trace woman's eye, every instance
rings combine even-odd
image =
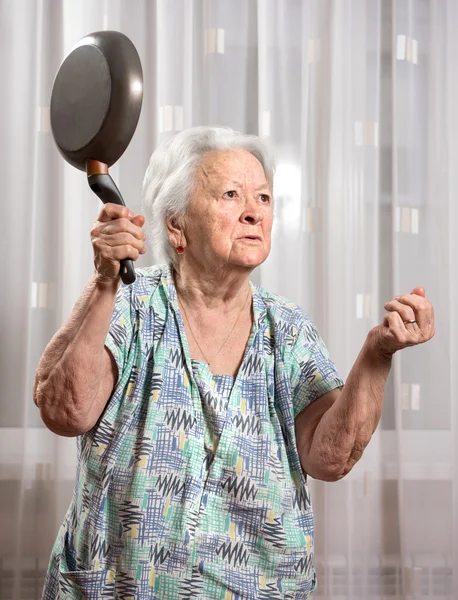
[[[223,195],[231,199],[235,198],[236,196],[236,192],[235,190],[231,190],[227,192]]]
[[[262,194],[260,197],[261,202],[264,203],[268,204],[270,201],[270,197],[266,194]]]

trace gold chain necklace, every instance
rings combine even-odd
[[[213,357],[211,361],[214,361],[230,337],[234,330],[240,318],[241,314],[249,296],[250,288],[248,288],[247,294],[243,304],[239,312],[236,320],[228,335],[227,335],[219,349]],[[210,362],[205,355],[196,337],[192,328],[191,323],[185,309],[183,304],[177,294],[178,301],[181,309],[182,309],[189,327],[191,334],[207,364],[210,366]]]

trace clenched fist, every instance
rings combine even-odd
[[[94,263],[97,273],[104,278],[118,280],[120,276],[120,261],[126,259],[137,260],[138,256],[146,251],[144,246],[145,236],[142,227],[145,220],[142,215],[135,216],[127,207],[107,202],[102,208],[96,221],[91,230],[91,237],[94,253]]]
[[[382,356],[390,357],[398,350],[426,342],[434,336],[434,310],[432,305],[425,297],[425,290],[421,287],[416,287],[410,294],[402,295],[384,304],[384,309],[389,312],[384,318],[383,323],[374,329],[372,338],[376,349]]]

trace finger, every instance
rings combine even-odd
[[[97,220],[101,222],[106,222],[115,219],[119,219],[123,218],[131,220],[134,216],[134,213],[127,207],[119,205],[112,203],[104,204],[100,212]]]
[[[103,241],[103,243],[111,247],[130,245],[136,248],[140,252],[144,250],[144,243],[143,239],[139,239],[135,237],[129,233],[123,232],[107,235],[102,235],[98,237]]]
[[[434,313],[433,308],[430,302],[421,296],[414,294],[407,294],[398,298],[399,302],[411,307],[415,314],[415,318],[419,326],[422,328],[429,326],[432,322]]]
[[[117,261],[121,261],[126,259],[130,259],[135,262],[139,257],[140,253],[137,248],[131,245],[125,245],[121,246],[113,247],[112,249],[114,257]]]
[[[422,287],[415,287],[411,292],[411,294],[416,295],[418,295],[424,298],[425,296],[425,289]]]
[[[129,258],[134,261],[137,260],[140,253],[137,248],[129,244],[121,245],[112,247],[105,244],[100,244],[98,240],[96,240],[93,245],[97,249],[96,256],[96,262],[103,263],[116,263]]]
[[[387,327],[393,330],[401,331],[405,330],[403,320],[397,312],[393,312],[385,315],[384,316],[383,324]]]
[[[109,220],[108,222],[96,222],[92,230],[91,235],[96,236],[107,236],[119,233],[128,233],[134,237],[142,241],[145,239],[145,235],[142,229],[126,218]]]
[[[411,332],[405,325],[400,315],[396,312],[392,312],[384,316],[383,324],[389,331],[396,341],[399,349],[408,345],[412,345],[411,336]]]
[[[140,215],[137,215],[133,218],[131,220],[132,223],[139,227],[143,227],[143,226],[145,222],[145,218],[143,215],[139,214]]]
[[[416,316],[414,310],[408,305],[404,304],[397,300],[393,300],[384,304],[384,308],[389,312],[397,312],[400,316],[403,322],[416,320]]]

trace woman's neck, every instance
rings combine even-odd
[[[178,298],[181,302],[195,310],[203,309],[211,310],[224,308],[231,311],[243,305],[250,288],[249,277],[252,270],[242,269],[226,269],[213,272],[197,271],[185,263],[181,263],[178,268],[174,270],[174,277]]]

